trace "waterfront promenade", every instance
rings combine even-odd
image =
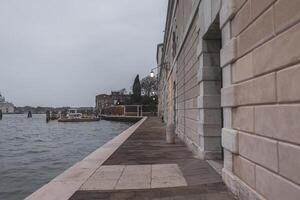
[[[187,149],[183,143],[177,140],[175,144],[166,144],[165,139],[165,128],[158,118],[144,118],[131,127],[64,172],[49,183],[30,196],[25,200],[65,200],[69,199],[74,200],[121,200],[125,199],[142,200],[154,199],[169,200],[191,199],[204,200],[230,200],[234,199],[222,181],[221,177],[207,162],[194,157],[194,155]]]
[[[110,199],[114,200],[125,199],[134,199],[138,200],[147,199],[160,199],[167,200],[171,199],[226,200],[234,199],[231,194],[222,182],[220,175],[205,161],[195,158],[182,142],[178,141],[174,144],[166,144],[165,139],[165,128],[158,118],[148,118],[102,165],[80,188],[73,196],[70,200],[80,200],[95,199],[99,200]]]

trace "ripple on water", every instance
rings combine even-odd
[[[74,164],[99,147],[129,127],[132,124],[124,123],[103,121],[92,123],[72,124],[53,122],[46,124],[44,115],[33,115],[33,119],[27,119],[25,115],[4,115],[3,119],[0,124],[0,199],[11,200],[16,200],[23,199],[27,196]]]

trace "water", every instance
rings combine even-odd
[[[55,122],[45,123],[45,115],[33,115],[33,119],[27,119],[25,115],[4,115],[3,119],[0,123],[0,200],[18,200],[23,199],[71,166],[82,159],[114,137],[132,125],[130,123],[105,121],[85,123],[61,123]]]

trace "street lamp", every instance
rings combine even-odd
[[[160,68],[164,66],[167,66],[167,68],[169,63],[163,63],[161,64],[156,67],[151,69],[150,73],[150,77],[152,78],[156,77],[155,76],[154,70],[158,70]],[[168,68],[167,69],[168,71]]]
[[[153,69],[152,69],[150,73],[150,77],[153,78],[155,75]]]

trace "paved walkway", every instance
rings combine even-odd
[[[182,142],[178,141],[174,144],[165,144],[165,129],[162,123],[156,118],[149,118],[124,142],[118,150],[107,159],[104,163],[82,186],[73,196],[70,200],[102,200],[107,199],[116,200],[131,199],[138,200],[149,199],[172,200],[170,199],[178,200],[182,199],[187,200],[230,200],[234,199],[223,183],[219,174],[205,161],[195,158]]]

